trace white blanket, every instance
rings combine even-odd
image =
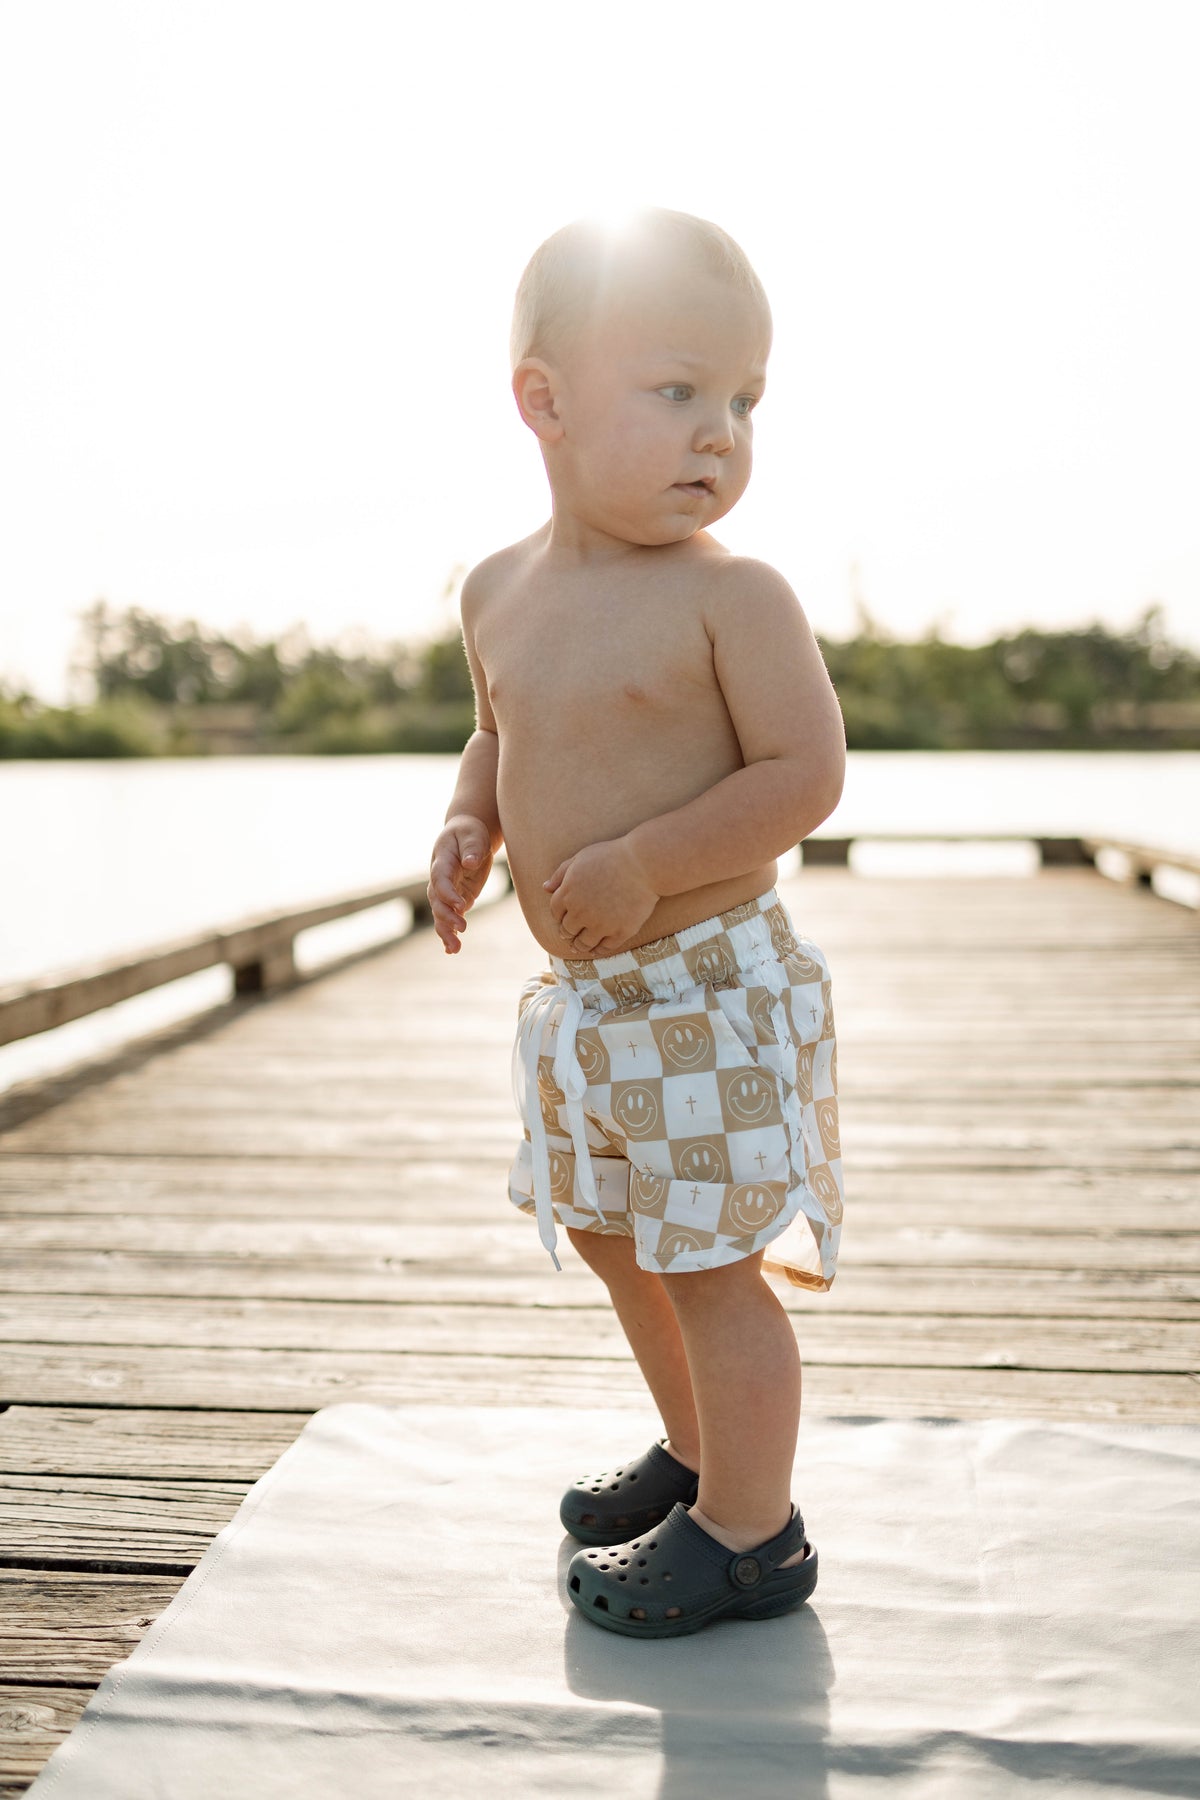
[[[561,1598],[561,1572],[574,1545],[560,1534],[556,1508],[566,1482],[643,1450],[655,1431],[649,1413],[340,1405],[319,1412],[246,1500],[134,1654],[114,1669],[31,1790],[38,1800],[395,1800],[395,1796],[652,1797],[974,1800],[1200,1793],[1200,1428],[1085,1424],[805,1420],[794,1491],[822,1560],[812,1605],[778,1621],[720,1623],[686,1640],[638,1643],[595,1629]]]

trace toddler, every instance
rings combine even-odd
[[[800,1365],[792,1325],[762,1269],[817,1290],[833,1281],[843,1203],[828,966],[817,946],[798,937],[773,889],[777,859],[829,816],[841,794],[845,751],[839,707],[811,632],[790,585],[767,564],[728,552],[709,532],[742,496],[750,477],[753,414],[763,395],[773,325],[763,289],[739,246],[716,225],[675,211],[649,210],[618,231],[577,221],[552,235],[532,257],[517,292],[511,342],[515,401],[543,456],[553,502],[549,523],[477,565],[462,587],[462,622],[478,715],[433,859],[428,895],[446,952],[459,951],[468,913],[503,842],[523,915],[550,962],[522,991],[513,1074],[526,1132],[509,1188],[556,1263],[556,1224],[606,1287],[666,1428],[646,1454],[567,1490],[561,1522],[582,1545],[567,1572],[568,1596],[593,1623],[633,1637],[680,1636],[722,1616],[764,1619],[800,1605],[814,1589],[818,1560],[789,1494],[800,1407]]]

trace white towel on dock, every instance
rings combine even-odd
[[[249,1496],[134,1654],[113,1670],[31,1791],[38,1800],[374,1800],[455,1793],[585,1800],[712,1796],[1004,1800],[1068,1792],[1075,1799],[1200,1791],[1200,1719],[1197,1715],[1200,1429],[1110,1424],[805,1420],[794,1488],[822,1562],[813,1604],[772,1623],[723,1623],[680,1641],[637,1643],[595,1629],[560,1598],[561,1569],[573,1544],[560,1539],[556,1506],[568,1479],[641,1450],[654,1433],[647,1413],[349,1404],[320,1411]]]

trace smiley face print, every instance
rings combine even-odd
[[[754,1027],[756,1039],[759,1044],[774,1044],[777,1040],[776,1030],[772,1014],[772,995],[766,987],[756,987],[749,990],[748,1015]]]
[[[654,1030],[666,1072],[676,1071],[690,1073],[713,1068],[715,1064],[715,1046],[711,1027],[700,1015],[692,1015],[672,1020]]]
[[[620,1083],[613,1086],[612,1112],[615,1122],[628,1137],[635,1139],[646,1139],[653,1136],[658,1126],[661,1112],[658,1096],[653,1085],[646,1083]]]
[[[611,994],[620,1008],[628,1008],[649,1003],[655,998],[638,972],[620,972],[605,980],[602,984]]]
[[[688,1232],[675,1230],[659,1245],[658,1260],[663,1268],[668,1268],[677,1258],[698,1252],[702,1248],[699,1239]]]
[[[787,971],[794,983],[801,985],[819,980],[824,972],[822,965],[797,944],[782,960]]]
[[[819,1202],[826,1217],[831,1225],[839,1225],[843,1215],[843,1203],[840,1189],[836,1179],[828,1164],[819,1164],[809,1168],[807,1185]]]
[[[631,1210],[643,1216],[661,1218],[664,1214],[670,1190],[670,1183],[667,1178],[646,1173],[642,1170],[632,1169],[630,1177],[629,1191]]]
[[[840,1153],[840,1137],[837,1100],[830,1098],[815,1101],[815,1112],[823,1150],[827,1158],[837,1157]]]
[[[696,980],[710,987],[728,986],[734,982],[736,975],[736,965],[729,945],[718,938],[685,953],[685,963],[692,971]]]
[[[796,1086],[802,1105],[810,1104],[813,1098],[813,1079],[815,1047],[812,1043],[798,1045],[796,1051]]]
[[[680,1179],[693,1183],[723,1183],[727,1178],[727,1163],[722,1149],[716,1142],[699,1140],[680,1146],[675,1146],[674,1162]]]
[[[724,1118],[727,1130],[742,1130],[778,1122],[781,1113],[775,1081],[767,1074],[752,1067],[717,1072],[721,1086]]]
[[[570,1193],[572,1188],[572,1171],[567,1159],[560,1153],[551,1150],[549,1157],[551,1193],[555,1199],[561,1199]]]
[[[576,1034],[575,1051],[580,1069],[588,1083],[594,1085],[606,1084],[610,1078],[610,1069],[608,1053],[598,1030],[582,1029]]]
[[[779,1202],[775,1193],[764,1185],[744,1184],[731,1190],[727,1203],[727,1214],[732,1230],[753,1236],[771,1223],[779,1209]]]

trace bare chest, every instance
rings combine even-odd
[[[532,714],[561,716],[602,709],[606,717],[653,721],[661,726],[672,718],[725,709],[713,663],[712,646],[697,608],[618,606],[592,609],[542,605],[525,609],[507,608],[478,634],[491,705],[501,731],[527,728]]]

